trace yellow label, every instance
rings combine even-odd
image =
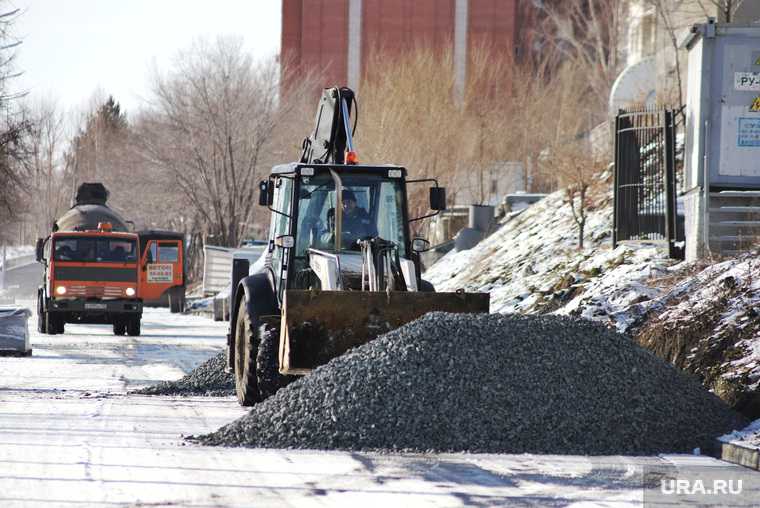
[[[760,67],[760,57],[757,57],[759,58],[755,61],[754,65],[759,65]]]
[[[760,96],[756,98],[755,98],[750,108],[751,113],[752,112],[760,112]]]

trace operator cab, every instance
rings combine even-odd
[[[418,287],[420,270],[418,256],[411,247],[409,223],[415,220],[407,217],[407,182],[405,169],[397,166],[384,166],[292,163],[274,167],[268,182],[262,182],[260,202],[269,206],[275,213],[271,225],[268,265],[272,268],[279,295],[283,289],[363,289],[369,255],[375,258],[375,266],[379,263],[379,255],[388,260],[380,270],[395,272],[395,290],[414,290]],[[437,193],[431,193],[431,206],[435,211],[446,206],[443,188],[432,187]],[[338,274],[337,279],[327,282],[329,272]]]

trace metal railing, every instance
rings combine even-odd
[[[676,151],[676,112],[669,109],[644,109],[630,111],[620,110],[615,121],[615,155],[613,247],[624,241],[644,241],[666,243],[670,257],[680,257],[682,249],[675,244],[684,234],[678,230],[676,195],[675,155]]]

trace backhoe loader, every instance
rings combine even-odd
[[[351,110],[357,111],[354,93],[348,88],[325,88],[317,110],[314,132],[304,141],[299,162],[277,165],[260,185],[259,204],[272,212],[265,263],[250,269],[246,260],[236,260],[232,273],[231,313],[227,352],[228,366],[234,373],[238,401],[245,406],[267,398],[298,375],[303,375],[351,349],[432,311],[483,313],[490,311],[488,293],[436,293],[431,284],[421,278],[420,254],[430,246],[426,239],[410,237],[410,223],[430,217],[445,209],[445,191],[435,179],[407,179],[407,169],[396,165],[360,165],[353,145],[356,123],[351,126]],[[407,185],[429,183],[430,214],[410,219],[407,198]]]

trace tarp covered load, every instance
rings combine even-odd
[[[53,231],[74,231],[93,230],[97,229],[99,223],[110,223],[114,232],[124,232],[128,231],[127,223],[121,216],[106,204],[110,193],[102,183],[82,183],[78,188],[75,199],[75,205],[58,219],[54,226]]]
[[[56,222],[57,231],[73,231],[96,230],[99,223],[111,223],[113,232],[124,232],[128,231],[127,225],[123,218],[112,209],[106,206],[93,204],[84,204],[75,206],[62,215]]]
[[[31,313],[28,308],[8,307],[4,308],[0,307],[0,355],[12,355],[29,356],[32,352],[29,342],[29,335],[27,323]]]

